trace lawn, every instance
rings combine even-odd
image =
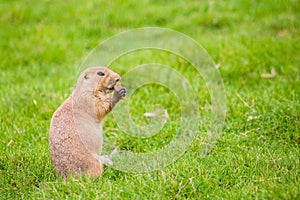
[[[300,199],[300,68],[300,1],[296,0],[261,1],[241,0],[218,1],[214,0],[200,1],[130,1],[125,4],[121,0],[115,1],[8,1],[0,0],[0,135],[0,199],[191,199]],[[199,153],[208,130],[206,124],[199,128],[197,136],[184,155],[163,169],[144,173],[130,173],[106,167],[102,176],[96,179],[85,177],[78,179],[71,178],[65,182],[57,176],[52,168],[48,148],[48,133],[51,116],[58,107],[71,93],[75,83],[78,69],[85,57],[102,41],[118,33],[140,27],[160,27],[172,29],[187,35],[202,45],[217,65],[222,78],[226,96],[226,117],[220,137],[207,156],[199,158]],[[107,140],[124,149],[139,153],[160,149],[171,142],[179,128],[176,122],[180,117],[180,107],[175,95],[165,87],[156,84],[145,87],[141,87],[129,98],[130,114],[136,124],[146,124],[150,122],[142,116],[155,104],[160,104],[167,110],[170,116],[164,127],[157,135],[147,138],[139,138],[128,135],[117,128],[117,120],[110,114],[104,124],[104,132]],[[122,75],[135,66],[147,63],[159,63],[170,66],[192,82],[201,116],[208,117],[212,111],[209,93],[202,78],[198,76],[188,62],[169,52],[146,50],[128,54],[111,64],[111,68]]]

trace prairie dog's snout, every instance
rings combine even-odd
[[[101,68],[94,68],[94,74],[95,72],[98,79],[97,87],[96,85],[95,91],[101,91],[107,93],[113,91],[114,87],[121,79],[120,75],[114,72],[108,68],[104,67],[99,67]]]
[[[110,80],[111,84],[109,88],[113,88],[121,79],[120,75],[118,75],[118,74],[113,72],[113,76],[110,77]]]
[[[121,78],[118,74],[117,75],[114,79],[115,83],[119,82]]]

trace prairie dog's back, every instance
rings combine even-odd
[[[58,109],[54,114],[52,118],[49,136],[49,140],[50,152],[52,164],[55,170],[58,174],[64,178],[67,178],[68,174],[78,175],[85,172],[90,175],[95,176],[95,177],[100,175],[102,171],[102,166],[92,155],[87,149],[82,142],[80,136],[76,132],[76,127],[74,122],[74,118],[72,108],[72,97],[69,97]]]

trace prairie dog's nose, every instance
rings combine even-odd
[[[121,79],[121,77],[117,74],[115,74],[114,80],[115,82],[119,82]]]

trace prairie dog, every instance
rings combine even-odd
[[[69,98],[65,100],[61,106],[56,110],[51,119],[49,135],[49,144],[51,161],[55,171],[65,179],[71,174],[77,176],[85,174],[96,177],[101,175],[103,168],[103,164],[99,155],[102,147],[102,124],[105,117],[113,108],[120,99],[124,98],[127,90],[123,87],[115,87],[121,78],[118,74],[105,67],[90,67],[81,73],[77,81],[75,89]],[[114,91],[113,96],[108,94]]]

